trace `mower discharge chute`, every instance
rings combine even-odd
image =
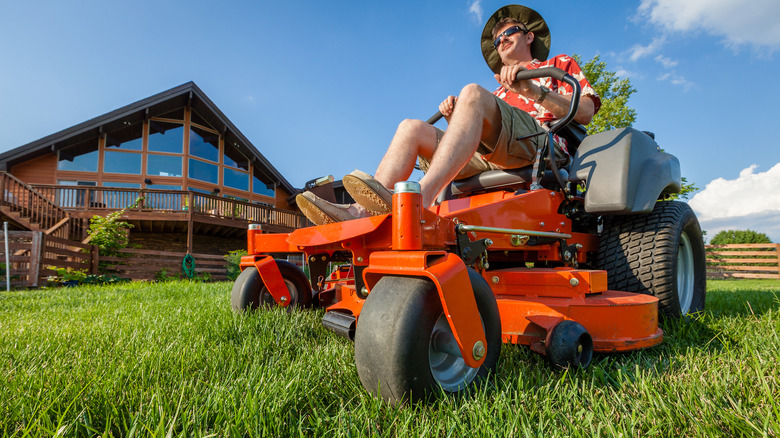
[[[355,342],[355,362],[361,382],[368,391],[391,401],[426,398],[441,392],[462,391],[495,369],[502,343],[526,345],[548,358],[554,368],[587,367],[594,352],[632,351],[662,343],[659,313],[677,318],[703,309],[705,297],[704,249],[698,221],[686,203],[657,200],[681,189],[678,159],[661,151],[650,135],[627,127],[578,139],[561,130],[573,119],[580,91],[579,82],[559,69],[548,68],[521,72],[517,80],[548,76],[567,82],[575,89],[569,114],[551,127],[549,134],[567,135],[571,149],[579,145],[570,168],[558,170],[550,147],[535,168],[490,171],[450,184],[433,208],[423,209],[417,182],[397,183],[390,214],[300,229],[287,234],[264,234],[260,226],[249,226],[247,255],[241,262],[242,272],[232,291],[233,308],[242,310],[268,304],[292,308],[313,304],[325,308],[324,327]],[[298,267],[270,256],[302,252],[308,265],[310,282]],[[581,183],[588,188],[583,194],[576,190]]]

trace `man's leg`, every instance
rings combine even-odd
[[[423,156],[430,160],[434,155],[438,142],[436,130],[432,125],[420,120],[406,119],[400,123],[387,151],[380,163],[375,174],[375,179],[388,189],[392,190],[396,182],[405,181],[410,177],[415,165],[418,156]]]
[[[407,180],[412,172],[418,156],[422,156],[432,161],[428,171],[421,181],[421,186],[424,207],[429,207],[443,187],[452,180],[471,159],[481,142],[490,145],[495,145],[501,133],[501,113],[494,95],[476,84],[470,84],[463,89],[459,97],[458,103],[449,121],[448,129],[439,143],[436,129],[431,125],[419,120],[405,120],[400,124],[392,141],[376,172],[375,180],[390,191],[396,182]],[[353,204],[346,206],[327,205],[326,201],[301,199],[301,203],[310,206],[311,212],[303,211],[312,220],[318,219],[314,213],[323,216],[324,223],[344,220],[333,214],[323,214],[322,206],[332,209],[343,209],[352,217],[363,217],[370,214],[363,205]],[[346,188],[347,179],[356,180],[358,190],[366,189],[368,205],[373,204],[376,198],[386,198],[390,193],[379,196],[375,188],[358,180],[362,179],[349,175],[344,178]],[[389,199],[370,207],[376,210],[388,208]]]
[[[457,104],[449,121],[448,128],[440,143],[435,149],[429,170],[420,181],[423,198],[423,206],[427,208],[431,205],[442,188],[454,178],[460,170],[471,158],[476,151],[481,141],[489,145],[495,145],[501,133],[501,117],[500,110],[493,94],[476,84],[472,84],[465,86],[458,98]]]

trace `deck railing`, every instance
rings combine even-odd
[[[111,211],[127,208],[131,211],[147,211],[179,213],[191,213],[201,215],[293,228],[300,228],[308,225],[306,218],[299,213],[233,199],[187,191],[146,189],[135,189],[85,186],[32,185],[33,188],[55,204],[66,210]]]
[[[0,172],[0,192],[2,196],[0,204],[10,212],[15,213],[22,219],[37,226],[43,231],[49,230],[57,234],[56,230],[67,224],[69,216],[67,212],[56,204],[52,199],[37,192],[28,185],[8,173]]]

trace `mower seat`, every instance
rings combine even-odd
[[[504,169],[487,171],[464,179],[453,181],[450,187],[450,191],[453,196],[458,196],[474,192],[498,190],[517,190],[522,184],[532,181],[533,165],[515,169]],[[558,184],[552,171],[546,171],[540,183],[542,186],[546,187],[550,184],[557,185]],[[568,172],[564,167],[559,170],[564,181],[568,178]]]
[[[450,199],[472,193],[497,190],[516,190],[526,183],[532,181],[533,164],[525,167],[514,169],[491,170],[466,178],[454,181],[444,189],[437,199],[437,203]],[[566,139],[569,152],[573,156],[581,143],[587,136],[587,130],[583,125],[572,122],[560,130],[557,134]],[[557,189],[559,185],[552,171],[547,170],[539,184],[546,188]],[[569,178],[568,167],[561,167],[559,170],[564,181]]]

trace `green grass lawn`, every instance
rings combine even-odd
[[[706,313],[691,322],[664,322],[665,342],[656,348],[627,354],[597,355],[588,370],[571,373],[552,372],[542,357],[520,347],[504,345],[496,376],[485,386],[466,395],[445,397],[428,406],[389,406],[365,393],[355,372],[353,344],[321,328],[322,310],[288,314],[278,310],[236,315],[229,308],[230,283],[141,283],[0,293],[0,433],[4,436],[180,435],[185,436],[595,436],[719,436],[724,435],[777,436],[780,432],[780,281],[709,281]]]

